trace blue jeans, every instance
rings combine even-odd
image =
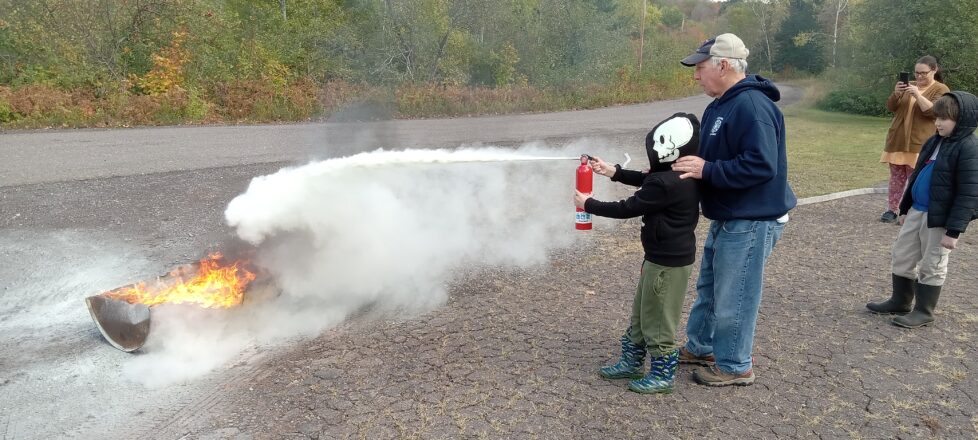
[[[724,221],[712,221],[704,247],[697,286],[697,297],[691,309],[687,325],[687,338],[686,349],[697,356],[714,355],[718,369],[730,373],[744,373],[752,368],[752,349],[757,316],[762,296],[763,274],[767,259],[783,231],[784,224],[776,221],[728,220]]]

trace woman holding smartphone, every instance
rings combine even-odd
[[[932,112],[933,101],[949,92],[949,88],[945,85],[936,59],[928,55],[917,59],[912,75],[916,81],[903,81],[903,77],[897,82],[886,103],[887,109],[895,114],[888,132],[884,149],[880,162],[889,164],[890,172],[887,209],[880,218],[881,222],[896,223],[899,202],[922,145],[935,132],[934,123],[935,118]]]

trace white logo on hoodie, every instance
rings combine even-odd
[[[723,117],[717,117],[714,122],[711,128],[710,135],[711,136],[713,136],[717,134],[723,121]]]

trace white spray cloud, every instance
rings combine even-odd
[[[249,346],[313,335],[340,323],[351,314],[368,306],[373,310],[408,317],[446,302],[448,282],[458,275],[480,266],[515,267],[544,263],[553,250],[569,245],[581,234],[573,229],[574,160],[583,150],[592,153],[603,148],[592,141],[581,141],[558,149],[532,144],[516,150],[490,147],[453,150],[377,151],[317,162],[253,179],[246,192],[231,201],[224,216],[240,237],[259,248],[258,266],[273,276],[274,288],[249,290],[245,305],[234,310],[190,312],[168,306],[154,308],[152,332],[141,357],[132,362],[128,371],[151,387],[192,379],[223,364]],[[596,190],[603,188],[607,179],[596,178]]]
[[[352,310],[374,302],[389,309],[424,310],[445,301],[444,283],[454,270],[476,264],[525,265],[544,261],[550,249],[567,244],[573,237],[569,224],[573,209],[570,203],[573,162],[541,160],[548,157],[568,157],[555,151],[545,152],[534,146],[516,151],[496,148],[433,150],[378,151],[314,163],[254,179],[246,192],[229,203],[225,216],[241,238],[268,250],[260,263],[273,273],[285,294],[294,298],[314,298],[324,305]],[[555,168],[567,170],[565,177],[555,181]]]

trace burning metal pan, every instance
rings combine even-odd
[[[142,304],[133,304],[99,295],[86,298],[87,307],[97,327],[106,340],[113,346],[125,352],[132,352],[142,347],[148,336],[150,329],[150,307]]]
[[[162,304],[190,304],[208,308],[227,308],[237,306],[242,302],[245,288],[256,278],[255,274],[247,269],[248,263],[240,260],[226,265],[220,253],[214,253],[198,262],[179,266],[168,274],[151,281],[136,283],[86,298],[87,307],[97,327],[105,339],[113,346],[125,352],[135,351],[144,345],[151,329],[151,307]]]

